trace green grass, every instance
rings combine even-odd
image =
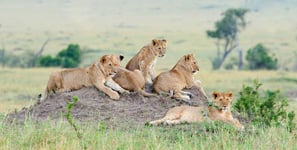
[[[229,126],[220,124],[204,123],[198,131],[198,124],[161,127],[142,127],[134,129],[134,128],[114,128],[106,129],[101,127],[102,123],[90,123],[80,126],[83,131],[84,137],[83,139],[86,144],[88,149],[212,149],[295,149],[297,146],[296,139],[296,135],[287,132],[287,131],[280,128],[260,129],[255,129],[249,128],[242,132],[237,131]],[[78,139],[74,130],[65,122],[51,123],[53,122],[43,122],[36,125],[29,121],[22,125],[0,125],[0,149],[81,149]]]

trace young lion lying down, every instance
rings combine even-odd
[[[112,79],[119,85],[126,90],[131,91],[140,92],[142,95],[147,97],[152,96],[157,96],[154,94],[148,93],[144,90],[145,84],[145,79],[141,71],[137,69],[136,69],[133,71],[128,70],[125,68],[120,68],[117,73]]]
[[[46,88],[46,96],[51,92],[62,92],[66,91],[77,90],[83,87],[87,87],[94,86],[101,91],[108,95],[112,99],[116,100],[120,98],[119,94],[116,91],[123,92],[128,92],[115,83],[110,77],[115,74],[120,66],[122,61],[124,57],[123,56],[109,55],[104,55],[93,64],[85,68],[66,69],[62,71],[58,71],[51,74]],[[110,87],[116,90],[114,92]]]
[[[233,96],[232,92],[224,93],[217,92],[213,92],[214,102],[214,106],[203,107],[203,106],[199,107],[187,106],[180,106],[169,109],[165,116],[161,119],[149,122],[152,125],[157,125],[162,123],[171,125],[172,124],[177,124],[186,122],[189,123],[196,122],[200,122],[204,121],[208,118],[211,120],[218,120],[232,125],[236,128],[240,130],[244,129],[244,127],[237,119],[233,118],[230,108],[231,108],[230,104],[232,100],[232,96]]]
[[[203,89],[200,84],[200,80],[194,80],[193,75],[195,73],[199,71],[199,67],[197,62],[193,54],[187,54],[180,58],[176,64],[170,71],[164,72],[158,75],[155,79],[153,83],[153,90],[159,94],[165,93],[169,93],[173,94],[173,97],[177,99],[182,100],[187,102],[190,98],[192,94],[189,92],[182,91],[182,89],[186,88],[190,88],[194,86],[198,87],[204,95],[205,97],[206,95]]]

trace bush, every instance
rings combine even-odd
[[[253,86],[245,86],[244,85],[239,98],[233,106],[235,111],[240,113],[249,119],[255,125],[270,127],[273,126],[286,126],[289,131],[291,131],[295,128],[295,124],[293,121],[295,116],[294,111],[287,113],[287,109],[288,103],[287,99],[280,95],[280,91],[266,91],[262,97],[259,92],[259,88],[262,84],[257,81],[255,81]]]
[[[76,62],[80,62],[81,57],[80,48],[78,44],[69,44],[67,48],[67,49],[60,51],[57,56],[63,58],[63,57],[68,58],[70,58],[76,61]]]
[[[61,62],[62,67],[67,68],[73,68],[78,66],[80,62],[81,57],[80,48],[78,44],[69,44],[67,48],[67,49],[60,51],[57,56],[58,57],[62,59],[62,64]]]
[[[64,57],[62,64],[60,65],[64,68],[73,68],[77,67],[79,63],[73,59],[71,58],[66,57],[65,59]]]
[[[47,67],[56,66],[60,66],[64,68],[73,68],[78,66],[81,60],[81,55],[80,48],[78,44],[69,44],[67,48],[67,49],[62,50],[58,53],[56,57],[52,57],[48,55],[49,56],[42,56],[39,61],[40,66]]]
[[[269,50],[261,44],[257,44],[256,46],[252,48],[247,51],[246,59],[248,62],[249,69],[253,70],[262,69],[274,70],[277,69],[277,59],[272,56],[269,56],[268,53]]]
[[[61,64],[61,59],[58,57],[52,57],[49,55],[45,55],[47,56],[42,56],[39,61],[40,66],[48,67],[55,66],[60,66]]]

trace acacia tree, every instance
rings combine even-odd
[[[243,63],[242,62],[242,49],[239,47],[238,34],[240,31],[240,29],[242,29],[246,26],[245,15],[248,11],[247,9],[237,8],[239,9],[229,9],[223,13],[223,18],[215,23],[215,30],[207,30],[206,32],[208,37],[216,39],[217,52],[217,56],[212,60],[212,63],[213,69],[220,69],[227,56],[236,48],[238,48],[239,55],[238,68],[239,69],[241,69]]]

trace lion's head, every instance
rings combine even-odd
[[[116,74],[118,70],[121,66],[121,62],[124,58],[124,56],[120,55],[116,55],[110,54],[112,55],[106,55],[102,56],[99,60],[99,62],[103,68],[106,74],[108,75],[112,75]]]
[[[233,94],[232,92],[223,93],[219,92],[213,92],[212,95],[213,96],[215,105],[219,107],[219,109],[223,110],[224,111],[228,111],[226,110],[230,109],[230,104],[232,100]]]
[[[176,66],[180,66],[186,70],[188,72],[190,72],[194,74],[195,73],[199,71],[199,67],[197,62],[193,54],[189,54],[185,55],[181,58],[180,59],[177,63]]]
[[[152,50],[154,51],[155,55],[157,55],[159,57],[163,57],[165,55],[167,46],[167,41],[164,39],[160,40],[154,39],[152,41],[153,48]]]

